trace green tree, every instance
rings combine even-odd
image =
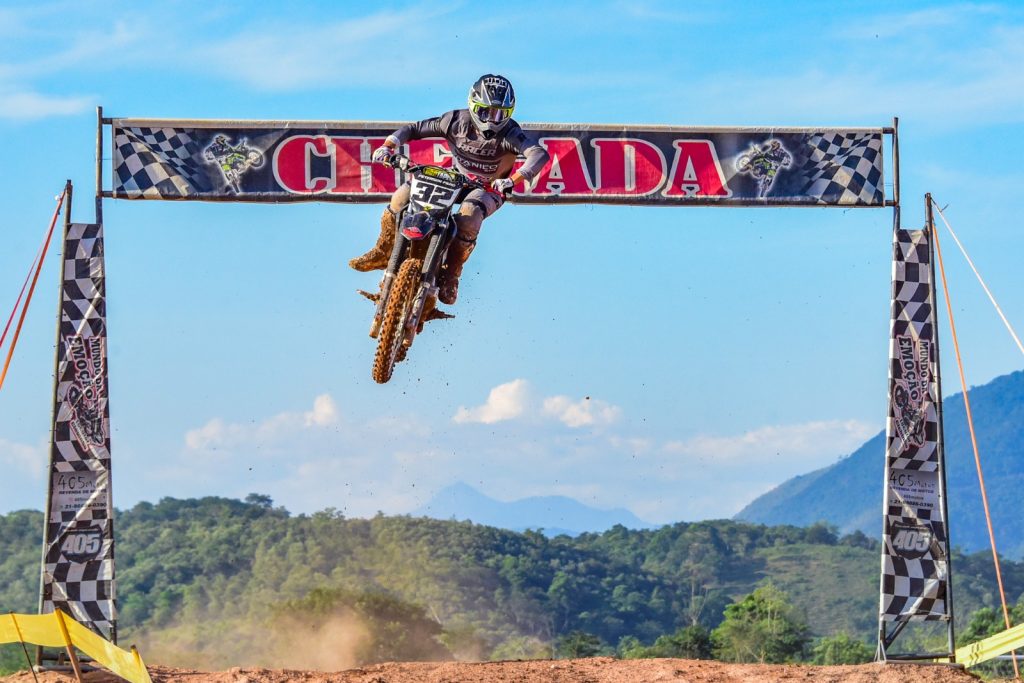
[[[451,654],[441,643],[442,628],[437,622],[427,616],[423,607],[405,602],[389,594],[381,592],[355,592],[336,589],[315,589],[302,599],[288,602],[278,607],[274,619],[279,622],[297,622],[313,625],[324,622],[333,617],[355,618],[366,631],[367,636],[355,653],[360,664],[394,661],[431,661],[452,659]]]
[[[621,638],[616,649],[617,656],[622,659],[633,659],[644,658],[647,649],[637,637],[629,635]]]
[[[29,662],[26,660],[25,653],[20,643],[12,644],[0,645],[0,675],[6,675],[19,671],[29,669]],[[29,648],[34,647],[30,645]]]
[[[576,630],[559,639],[556,650],[560,657],[570,659],[592,657],[602,652],[603,644],[599,636]]]
[[[672,634],[660,636],[653,645],[654,657],[690,659],[712,659],[712,645],[710,633],[704,626],[698,624],[685,627],[678,630]]]
[[[805,542],[812,544],[834,545],[837,541],[837,531],[835,525],[829,524],[823,521],[818,521],[805,529]]]
[[[805,652],[809,639],[809,629],[796,613],[785,594],[769,583],[759,588],[739,601],[726,606],[723,622],[711,634],[715,656],[723,661],[738,662],[779,663],[799,660]]]
[[[491,649],[487,639],[482,636],[477,628],[470,624],[463,622],[445,624],[444,630],[439,639],[457,661],[481,661]]]
[[[248,504],[268,509],[273,508],[273,499],[269,495],[257,493],[249,493],[243,501]]]
[[[490,656],[491,661],[527,660],[536,659],[550,659],[553,655],[551,646],[535,637],[521,636],[512,636],[494,648]]]
[[[874,650],[864,642],[853,638],[844,632],[831,637],[822,638],[814,646],[812,652],[812,663],[820,665],[860,664],[872,661],[874,657]]]
[[[660,635],[651,646],[646,647],[642,645],[638,639],[629,636],[622,639],[617,650],[620,657],[624,659],[653,658],[710,659],[712,655],[712,645],[709,631],[701,625],[692,625],[678,629],[675,633]]]

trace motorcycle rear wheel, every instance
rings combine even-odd
[[[375,382],[383,384],[391,379],[395,363],[403,359],[405,355],[403,345],[405,334],[405,323],[411,311],[416,291],[421,279],[422,260],[409,258],[403,262],[394,280],[384,313],[378,337],[378,343],[372,367],[372,376]]]

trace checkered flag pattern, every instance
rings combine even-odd
[[[890,342],[889,405],[887,425],[886,480],[881,578],[880,618],[887,621],[930,620],[948,620],[948,528],[939,483],[944,477],[941,467],[942,430],[936,407],[938,396],[938,362],[935,333],[934,294],[928,232],[897,230],[894,237],[893,292]]]
[[[848,132],[844,133],[817,133],[808,136],[804,148],[797,153],[795,166],[805,180],[797,194],[815,199],[818,203],[832,205],[880,205],[884,203],[883,168],[882,146],[884,137],[879,133]]]
[[[110,479],[110,441],[107,370],[104,260],[102,226],[93,224],[70,224],[65,237],[57,366],[56,405],[50,463],[50,503],[47,513],[45,554],[43,560],[43,613],[60,608],[106,638],[116,642],[116,611],[114,599],[114,549]]]
[[[113,162],[114,196],[133,199],[166,199],[187,198],[196,194],[209,191],[213,187],[202,162],[199,144],[192,137],[188,131],[170,128],[115,127],[113,140],[114,148]]]

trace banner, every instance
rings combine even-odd
[[[65,238],[57,362],[53,436],[49,472],[49,492],[42,578],[43,614],[59,608],[109,640],[116,642],[116,619],[114,599],[114,548],[110,470],[110,447],[105,306],[105,282],[102,226],[91,224],[69,224]]]
[[[642,205],[771,205],[884,207],[883,129],[704,129],[632,126],[535,124],[523,126],[548,150],[552,160],[529,187],[522,183],[515,188],[514,200],[523,203],[604,203]],[[274,202],[312,200],[320,201],[385,202],[401,181],[401,172],[370,162],[371,154],[402,123],[374,122],[237,122],[111,119],[113,150],[112,191],[104,195],[124,199],[176,199]],[[410,141],[403,150],[416,164],[452,165],[446,140],[436,138]]]
[[[17,643],[29,643],[45,647],[63,647],[77,649],[114,674],[131,683],[151,683],[151,679],[142,658],[134,646],[128,651],[123,650],[98,636],[64,613],[60,608],[51,613],[40,615],[29,615],[9,613],[0,615],[0,644]]]
[[[883,621],[945,620],[949,618],[948,574],[948,532],[945,509],[942,434],[939,409],[938,352],[936,345],[935,296],[928,231],[894,231],[893,295],[890,343],[889,408],[887,424],[886,484],[883,507],[883,536],[880,617]]]

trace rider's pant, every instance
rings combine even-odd
[[[473,189],[463,200],[456,218],[459,239],[465,242],[475,242],[480,231],[483,220],[498,210],[504,204],[504,198],[499,194],[479,189]],[[408,204],[411,187],[407,181],[392,194],[389,207],[392,212],[396,214]]]

